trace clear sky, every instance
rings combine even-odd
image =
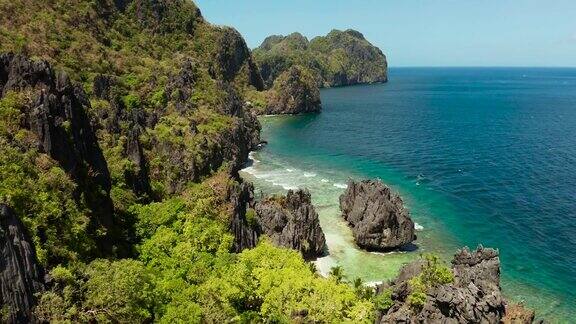
[[[358,29],[371,42],[382,49],[388,58],[390,66],[576,66],[576,0],[347,0],[196,0],[206,18],[212,23],[233,26],[241,32],[250,47],[257,47],[265,37],[272,34],[288,34],[297,30],[309,38],[327,33],[332,29]]]

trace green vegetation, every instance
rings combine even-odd
[[[441,285],[451,283],[454,281],[454,276],[451,270],[435,255],[425,255],[424,258],[425,263],[420,274],[409,281],[411,292],[407,300],[411,307],[420,308],[426,303],[427,293],[431,288]]]
[[[387,289],[380,294],[379,294],[374,297],[374,303],[376,310],[384,312],[386,311],[392,307],[394,303],[392,299],[392,291],[391,289]]]
[[[230,253],[232,238],[221,220],[226,216],[211,179],[202,184],[193,185],[180,197],[144,206],[134,206],[133,211],[137,218],[137,233],[142,239],[137,260],[96,260],[87,265],[79,264],[54,268],[51,273],[56,283],[52,290],[43,294],[37,312],[41,318],[66,321],[137,322],[153,320],[164,323],[181,322],[220,322],[250,318],[259,321],[288,322],[305,311],[307,320],[323,322],[370,322],[373,318],[373,305],[369,297],[358,293],[353,287],[334,278],[325,279],[318,276],[303,259],[298,252],[275,247],[265,239],[254,249],[237,254]]]
[[[386,59],[382,52],[367,41],[362,34],[353,30],[340,31],[333,29],[328,35],[317,37],[309,41],[298,32],[287,36],[270,36],[257,48],[253,52],[256,61],[260,67],[262,75],[267,87],[271,87],[277,78],[285,71],[295,65],[299,65],[311,71],[319,87],[337,86],[350,84],[386,81],[387,75],[387,68]]]

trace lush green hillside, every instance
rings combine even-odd
[[[247,93],[258,95],[264,84],[245,42],[234,29],[207,24],[194,4],[186,0],[89,0],[16,1],[0,0],[0,53],[10,53],[0,56],[0,199],[3,231],[12,226],[9,233],[23,233],[18,240],[3,236],[2,251],[15,258],[0,274],[0,281],[10,289],[2,292],[3,321],[29,321],[32,317],[57,322],[181,322],[270,321],[369,322],[375,317],[372,293],[358,285],[356,289],[337,276],[320,278],[297,252],[272,246],[265,238],[253,249],[240,251],[256,245],[247,208],[254,196],[235,173],[259,141],[259,123],[245,104]],[[14,216],[18,221],[6,225],[4,220]],[[18,255],[27,256],[24,264]]]
[[[387,65],[386,58],[380,50],[365,39],[361,33],[353,30],[340,31],[335,29],[327,35],[316,37],[310,41],[299,33],[294,33],[287,36],[270,36],[257,48],[253,50],[253,54],[260,68],[262,76],[267,87],[272,87],[274,80],[291,66],[298,65],[305,67],[312,71],[319,87],[327,87],[366,83],[383,82],[387,81]]]

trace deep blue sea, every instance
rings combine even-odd
[[[499,249],[502,265],[502,286],[507,296],[537,309],[538,315],[554,322],[576,321],[576,69],[512,68],[398,68],[390,70],[390,81],[385,84],[346,87],[322,90],[323,112],[316,115],[262,118],[263,136],[269,143],[264,149],[251,154],[256,163],[244,172],[262,191],[273,192],[299,187],[309,187],[319,212],[331,255],[317,264],[322,271],[339,263],[349,275],[375,281],[387,279],[394,275],[400,265],[418,256],[419,252],[435,252],[449,260],[458,247],[482,245]],[[344,189],[347,178],[374,178],[379,177],[401,194],[418,226],[418,251],[383,255],[363,252],[356,248],[338,210],[338,196]]]

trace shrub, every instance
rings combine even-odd
[[[415,308],[420,308],[425,304],[427,296],[427,292],[431,289],[440,285],[451,283],[454,281],[454,276],[450,268],[449,268],[440,260],[438,256],[432,255],[425,255],[424,258],[425,262],[420,274],[409,281],[411,292],[407,300],[410,305]]]

